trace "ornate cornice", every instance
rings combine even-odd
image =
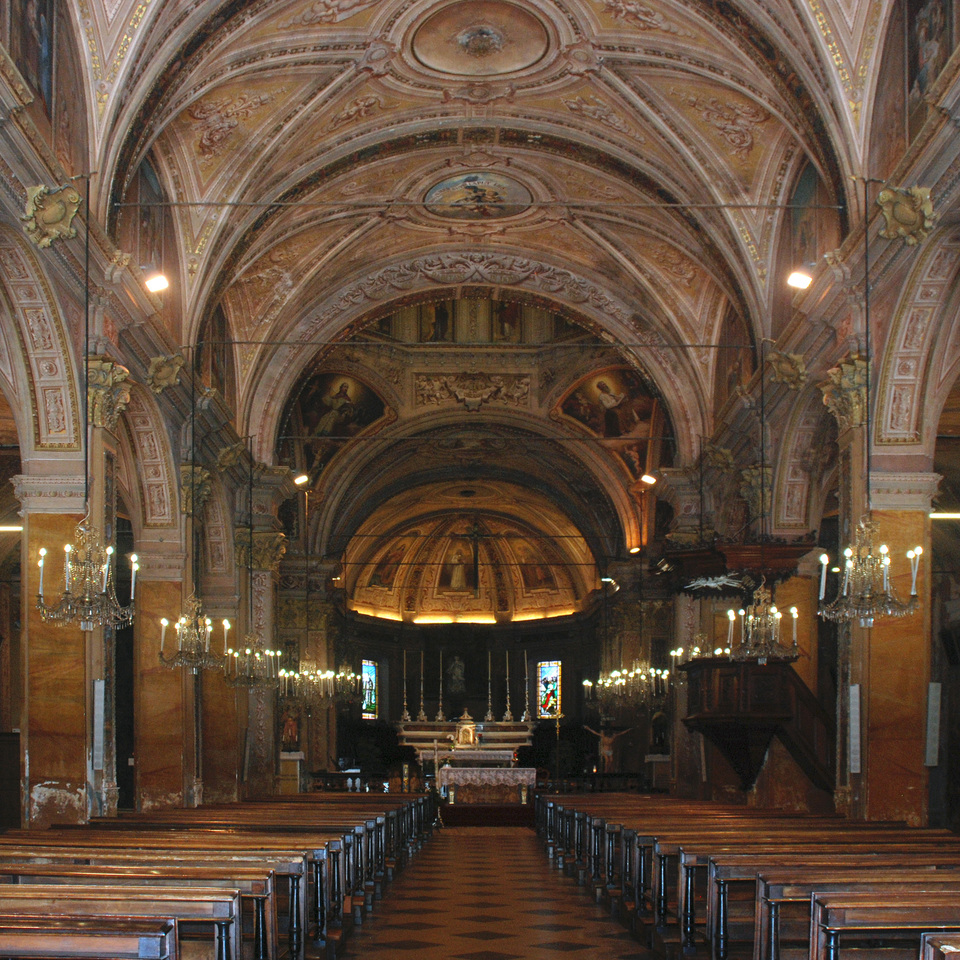
[[[942,475],[933,472],[901,473],[870,472],[871,503],[872,507],[879,510],[929,511],[932,501],[938,490]]]
[[[14,492],[21,505],[19,516],[25,517],[31,514],[71,514],[82,515],[85,511],[85,496],[83,476],[73,476],[38,477],[22,475],[16,475],[10,479],[14,486]]]

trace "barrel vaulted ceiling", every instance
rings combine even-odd
[[[581,326],[581,353],[549,354],[554,341],[541,330],[523,343],[535,374],[530,404],[418,404],[404,371],[429,367],[416,336],[353,351],[351,373],[376,393],[384,410],[373,454],[338,452],[355,483],[383,469],[382,497],[399,496],[407,484],[450,479],[394,453],[459,431],[481,446],[494,434],[541,437],[559,431],[562,449],[543,460],[538,495],[565,507],[592,550],[605,523],[620,527],[607,550],[638,543],[645,520],[631,464],[575,445],[585,432],[557,412],[589,371],[635,366],[672,423],[678,462],[692,460],[698,435],[711,432],[719,351],[692,349],[728,338],[755,344],[770,331],[789,197],[805,164],[813,166],[822,203],[842,207],[870,130],[862,108],[876,77],[878,28],[888,4],[827,0],[808,4],[714,0],[297,0],[76,0],[76,11],[94,64],[93,134],[105,179],[98,199],[104,218],[116,227],[141,164],[150,162],[171,208],[177,241],[175,299],[183,344],[197,341],[214,311],[222,311],[236,375],[237,430],[258,434],[262,459],[276,451],[290,401],[311,375],[333,371],[339,361],[328,345],[367,330],[406,303],[520,299]],[[467,361],[457,333],[446,362],[473,374],[519,363],[511,343],[492,343]],[[496,456],[471,479],[495,478],[502,469],[523,486],[536,470]],[[342,513],[318,520],[318,537],[345,537],[365,522],[358,505],[345,532]],[[318,483],[317,509],[349,509],[350,493]],[[580,599],[589,586],[584,579],[563,589]],[[525,517],[497,518],[498,530]]]

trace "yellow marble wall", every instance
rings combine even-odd
[[[158,658],[161,631],[160,618],[174,619],[181,606],[181,584],[176,581],[151,581],[141,577],[137,584],[137,615],[135,623],[135,669],[137,693],[135,703],[136,738],[135,742],[136,790],[138,808],[145,810],[183,805],[185,771],[192,775],[192,763],[188,764],[186,733],[192,728],[192,716],[188,713],[181,669],[172,670],[162,665]],[[173,629],[168,627],[165,653],[175,649],[176,637]]]
[[[21,719],[22,780],[26,791],[26,821],[29,826],[84,822],[87,818],[88,719],[86,709],[86,642],[84,633],[76,626],[63,627],[43,622],[35,601],[39,590],[38,549],[44,545],[48,551],[44,579],[45,598],[52,603],[64,590],[62,545],[72,541],[79,516],[60,514],[31,514],[26,519],[24,533],[22,644],[23,707]]]
[[[906,600],[910,592],[910,566],[905,551],[921,544],[925,550],[918,579],[919,611],[909,617],[877,619],[870,630],[853,629],[861,635],[853,641],[851,682],[861,682],[864,771],[861,775],[860,792],[867,819],[902,819],[913,825],[926,824],[928,808],[928,773],[924,766],[927,690],[931,670],[930,635],[930,520],[922,511],[873,511],[873,518],[879,525],[881,540],[888,545],[892,559],[893,585],[899,597]]]
[[[246,692],[238,698],[237,691],[226,684],[222,674],[210,671],[203,677],[203,723],[202,734],[204,801],[209,803],[234,801],[239,799],[239,787],[242,758],[242,741],[238,732],[246,729],[247,721],[244,707],[247,701]]]
[[[795,672],[800,676],[811,691],[816,695],[818,680],[817,645],[818,615],[818,583],[814,577],[797,575],[777,585],[775,597],[776,606],[784,613],[781,634],[782,642],[790,644],[792,635],[792,618],[788,612],[793,605],[798,609],[797,631],[799,658],[793,665]]]

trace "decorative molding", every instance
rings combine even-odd
[[[865,360],[857,356],[851,356],[841,361],[838,365],[827,372],[828,379],[818,385],[823,395],[823,402],[836,419],[841,433],[850,428],[864,423],[866,404],[866,382],[867,364]]]
[[[165,389],[179,384],[179,372],[185,362],[183,356],[179,354],[168,356],[158,356],[150,359],[147,375],[145,380],[146,384],[154,393],[159,394]]]
[[[133,390],[123,421],[129,431],[136,464],[136,476],[139,481],[144,522],[145,527],[168,527],[176,525],[175,506],[176,493],[172,476],[172,466],[167,438],[160,418],[154,408],[154,404],[147,401],[148,394],[141,387]]]
[[[179,544],[162,545],[149,543],[138,543],[138,580],[168,582],[178,582],[183,580],[186,573],[187,555],[181,549]],[[172,545],[178,552],[161,552],[163,548]]]
[[[76,237],[76,229],[71,225],[82,202],[81,194],[73,187],[69,185],[54,189],[43,185],[27,187],[27,200],[24,214],[20,218],[23,223],[23,230],[35,245],[41,248],[47,248],[56,240]]]
[[[531,376],[527,374],[505,374],[465,373],[449,375],[440,373],[420,373],[415,376],[416,406],[438,405],[445,403],[462,403],[470,412],[477,412],[484,404],[499,404],[511,406],[528,406]]]
[[[203,467],[187,464],[181,464],[180,468],[181,490],[181,513],[193,516],[202,511],[212,492],[211,473]]]
[[[103,356],[92,355],[87,357],[88,377],[88,421],[94,426],[114,431],[120,416],[126,408],[131,396],[130,384],[126,383],[129,376],[129,370],[117,362]]]
[[[937,494],[942,475],[935,473],[918,472],[914,473],[888,473],[870,471],[871,504],[874,509],[883,510],[930,511],[933,499]]]
[[[280,563],[286,551],[287,543],[285,535],[281,532],[253,532],[252,568],[258,570],[269,570],[275,573],[279,572]],[[250,566],[250,533],[248,528],[236,527],[234,533],[235,556],[237,568]]]
[[[24,517],[33,514],[70,514],[83,515],[85,511],[85,494],[83,476],[38,477],[23,475],[17,475],[11,478],[15,495],[22,506],[17,515]],[[82,463],[78,463],[78,469],[82,469]]]
[[[781,383],[793,390],[800,390],[807,381],[807,375],[804,357],[800,354],[794,354],[777,351],[771,351],[767,356],[767,363],[772,367],[771,381],[775,383]]]
[[[886,229],[880,232],[880,236],[886,239],[902,239],[906,245],[913,246],[928,236],[939,216],[934,212],[929,188],[915,186],[910,188],[885,187],[878,195],[876,202],[880,207],[886,222]]]

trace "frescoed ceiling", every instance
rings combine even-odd
[[[873,34],[883,4],[818,3],[816,16],[788,2],[739,4],[685,0],[267,0],[125,4],[119,0],[84,0],[88,39],[104,51],[126,44],[112,80],[101,78],[97,131],[111,176],[98,201],[114,223],[141,164],[149,161],[163,186],[178,244],[176,297],[183,320],[181,343],[195,342],[212,311],[221,310],[234,351],[237,432],[255,434],[263,460],[282,450],[283,413],[312,370],[351,377],[380,399],[381,421],[339,444],[336,456],[348,489],[314,475],[328,517],[316,528],[321,552],[360,527],[379,502],[364,477],[385,470],[382,496],[438,479],[406,455],[418,443],[428,449],[435,431],[472,435],[550,436],[564,457],[546,456],[530,467],[548,501],[592,519],[588,530],[574,523],[592,550],[613,557],[644,541],[648,521],[631,454],[582,445],[583,425],[559,413],[561,401],[587,375],[622,364],[637,370],[671,427],[676,463],[692,462],[698,438],[714,429],[716,381],[730,379],[729,354],[693,346],[718,343],[734,317],[748,351],[768,335],[788,220],[784,210],[801,170],[809,164],[836,236],[842,231],[851,156],[841,146],[863,137],[858,103],[872,70]],[[460,315],[442,339],[391,330],[369,348],[356,346],[405,303],[518,303],[570,321],[583,333],[565,346],[530,320],[522,341],[498,340]],[[419,376],[509,383],[527,377],[524,403],[421,402]],[[347,505],[356,489],[365,490],[364,507]],[[493,458],[482,475],[492,481],[501,465]]]

